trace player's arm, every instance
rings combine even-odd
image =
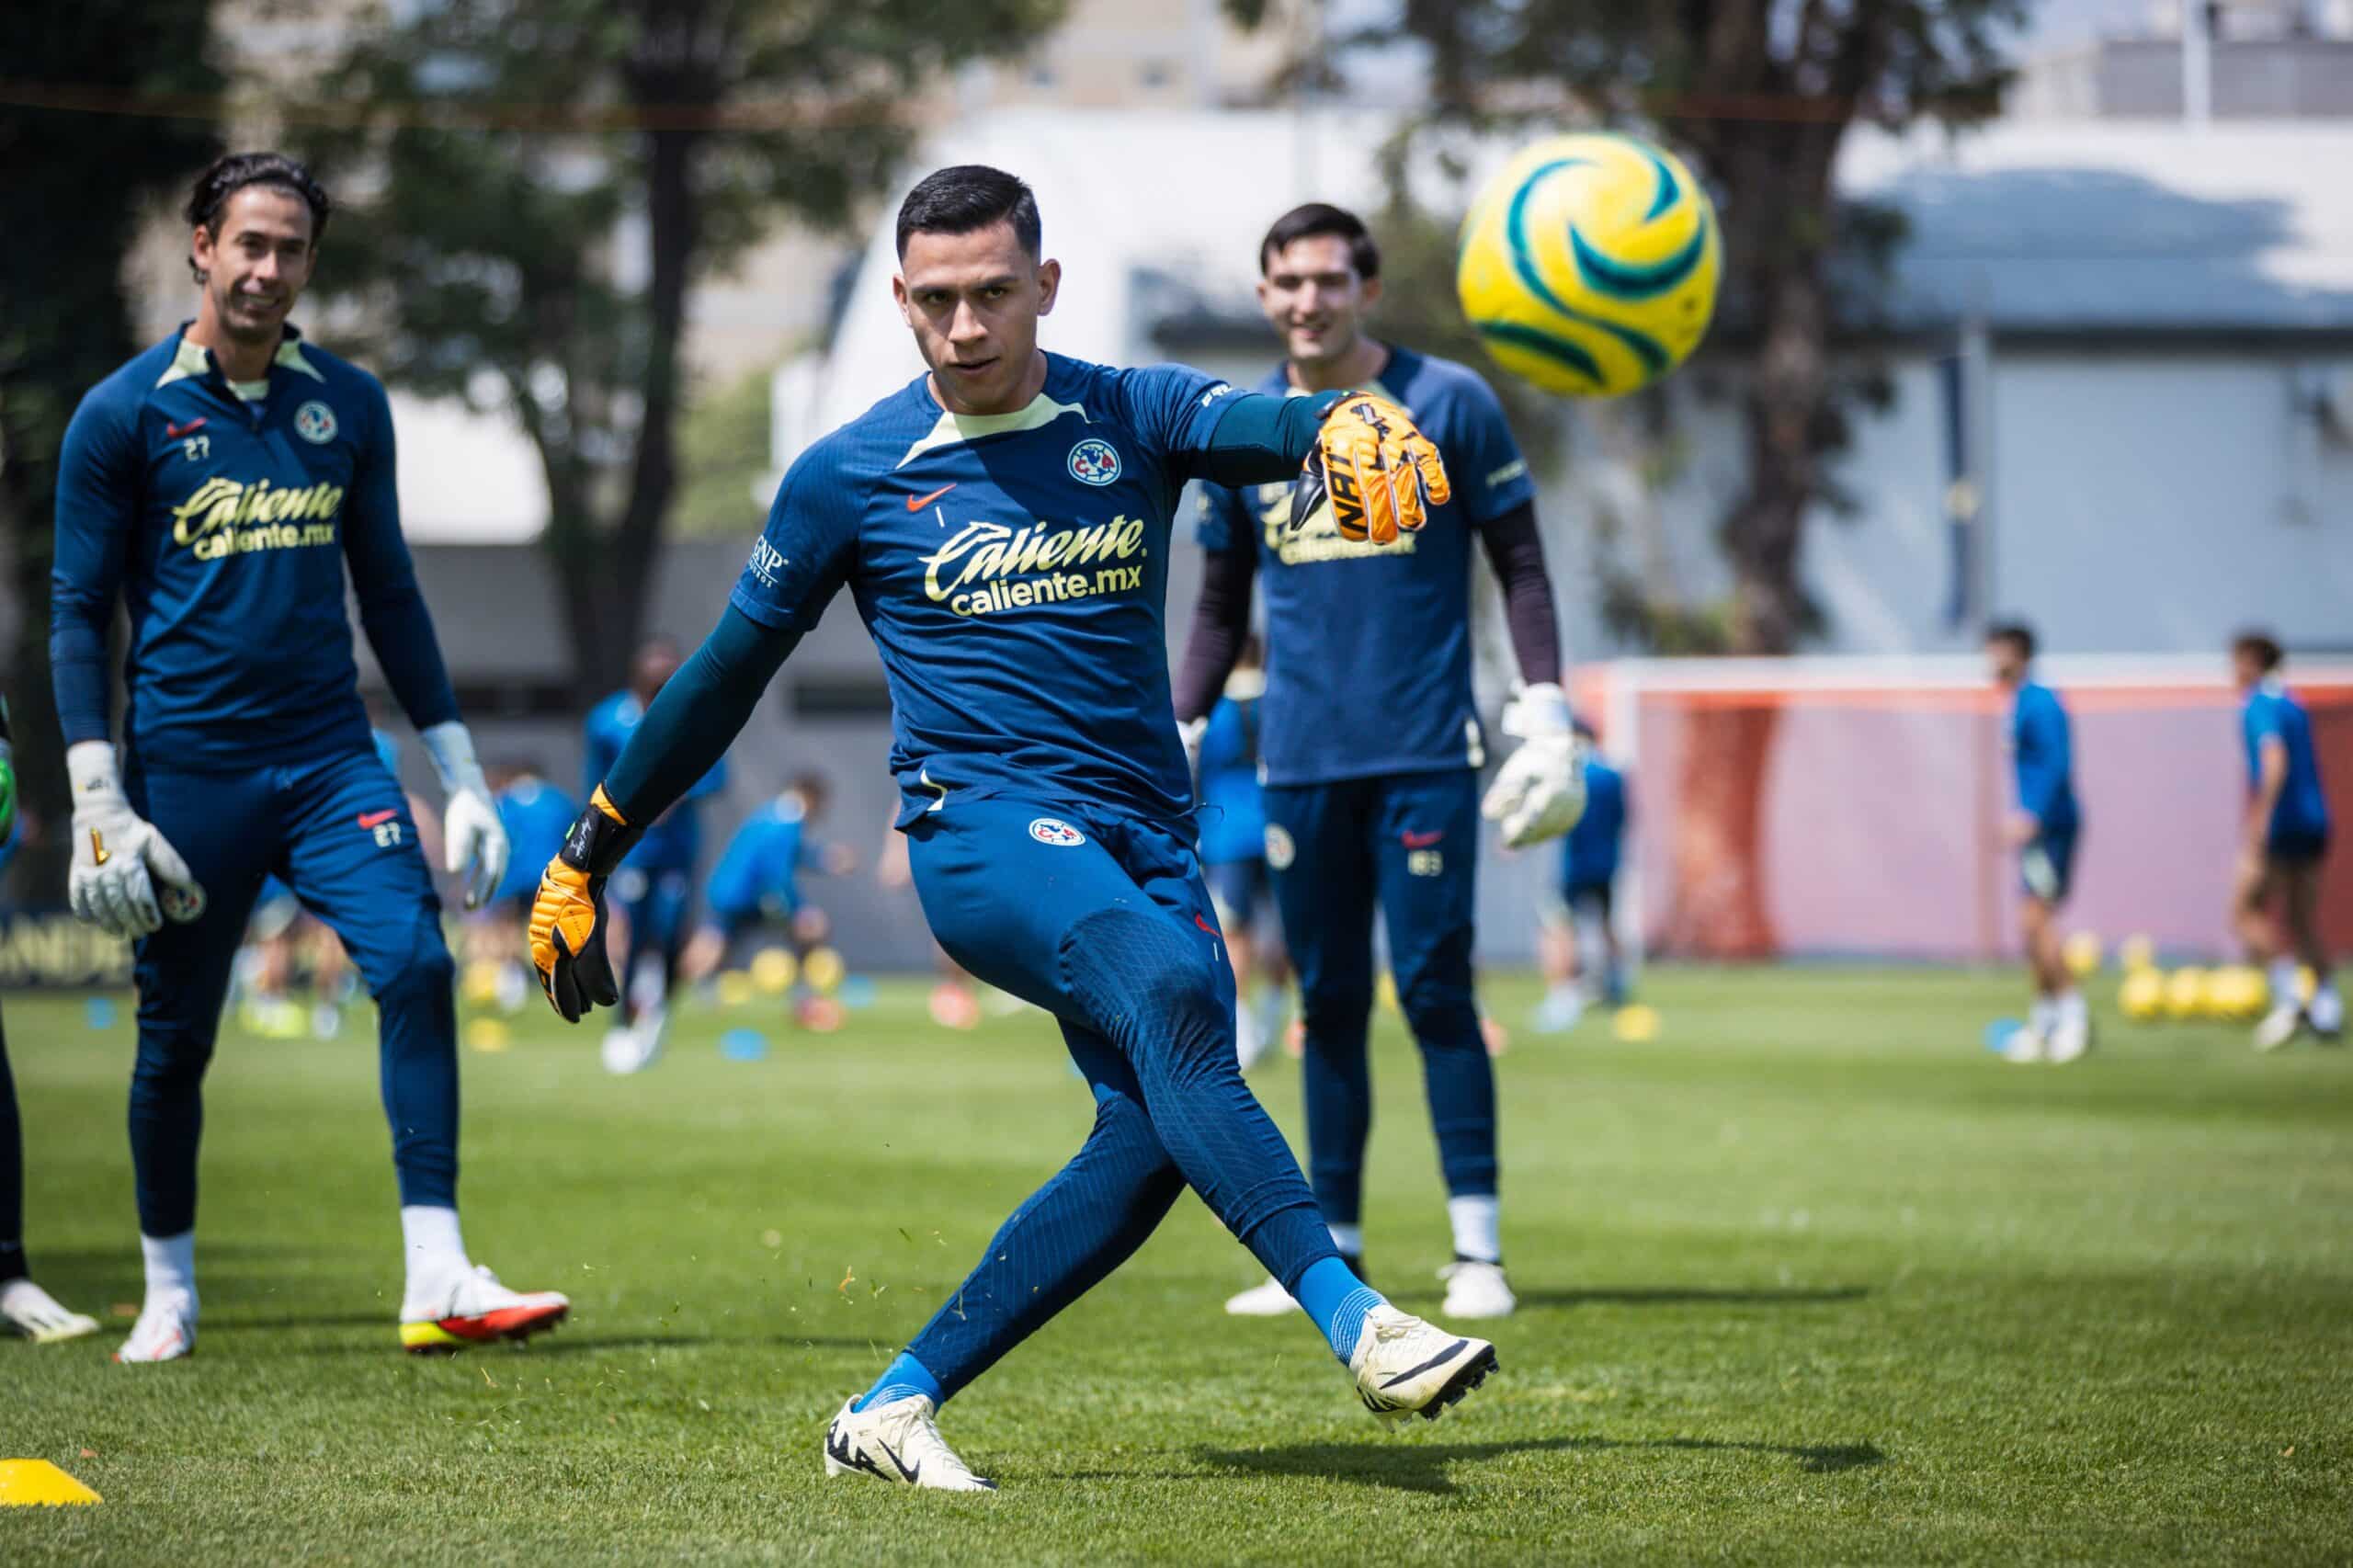
[[[1256,558],[1256,523],[1239,492],[1214,485],[1203,492],[1196,539],[1204,551],[1203,580],[1173,687],[1175,712],[1190,751],[1198,749],[1202,725],[1218,700],[1247,635]]]
[[[798,461],[779,490],[770,518],[717,627],[657,694],[543,873],[528,929],[533,961],[551,1004],[567,1021],[575,1021],[593,1006],[614,1006],[620,996],[604,943],[605,881],[651,824],[714,767],[752,714],[774,675],[847,578],[856,553],[857,509],[814,452]]]
[[[2021,716],[2017,768],[2020,818],[2015,835],[2021,845],[2031,841],[2049,822],[2071,767],[2071,744],[2065,715],[2054,699],[2032,702]]]
[[[158,929],[165,915],[185,922],[202,913],[204,893],[174,847],[130,806],[119,780],[108,715],[110,674],[106,646],[144,483],[137,437],[137,411],[95,395],[84,401],[69,425],[61,453],[56,493],[51,642],[53,693],[63,730],[74,801],[69,901],[76,916],[120,937],[139,937]]]
[[[2264,854],[2273,813],[2285,790],[2290,769],[2290,758],[2286,740],[2274,726],[2259,735],[2256,751],[2256,775],[2251,797],[2245,832],[2246,853],[2258,858]]]
[[[369,426],[358,459],[341,534],[365,634],[395,699],[418,733],[444,788],[443,863],[449,873],[465,878],[467,908],[480,907],[504,877],[510,846],[467,728],[462,720],[400,523],[393,428],[389,402],[380,383],[368,382]]]

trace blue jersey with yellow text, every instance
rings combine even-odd
[[[2272,812],[2267,834],[2274,840],[2326,838],[2330,828],[2330,817],[2316,760],[2308,712],[2276,676],[2263,681],[2248,693],[2243,713],[2243,732],[2251,788],[2260,781],[2262,743],[2275,737],[2284,747],[2288,765],[2285,783]]]
[[[693,870],[700,850],[699,804],[724,790],[726,774],[723,757],[652,824],[626,858],[626,863],[646,870]],[[608,774],[644,714],[645,705],[630,690],[613,694],[592,709],[585,722],[584,742],[584,791],[591,794]]]
[[[1167,558],[1176,499],[1207,447],[1230,387],[1182,366],[1119,370],[1048,354],[1044,388],[1024,410],[989,417],[945,414],[921,377],[804,451],[789,471],[731,602],[767,627],[807,631],[839,588],[848,586],[879,652],[892,698],[892,766],[902,789],[901,825],[961,791],[1112,807],[1171,825],[1191,812],[1191,783],[1174,722],[1164,625]]]
[[[2078,808],[2072,782],[2071,725],[2063,705],[2053,689],[2036,682],[2024,682],[2016,692],[2006,737],[2012,758],[2017,800],[2020,810],[2034,818],[2043,834],[2065,835],[2079,828]]]
[[[126,364],[85,395],[68,427],[60,460],[53,600],[60,616],[104,627],[119,592],[129,611],[124,737],[131,752],[183,770],[238,770],[367,746],[369,726],[358,691],[351,624],[346,611],[346,562],[366,617],[370,602],[415,595],[413,565],[399,527],[391,408],[374,376],[304,341],[290,325],[258,400],[250,403],[228,383],[210,353],[175,334]],[[450,711],[410,715],[421,726],[456,716]]]
[[[1261,750],[1267,784],[1293,785],[1481,765],[1484,752],[1472,699],[1470,614],[1472,530],[1531,501],[1534,489],[1493,390],[1465,366],[1394,347],[1371,390],[1404,406],[1438,446],[1447,464],[1453,498],[1432,512],[1425,528],[1387,546],[1342,538],[1326,512],[1295,535],[1290,528],[1290,482],[1240,489],[1206,486],[1197,531],[1200,546],[1213,553],[1255,547],[1267,603],[1267,677]],[[1256,390],[1279,395],[1294,391],[1279,366]]]

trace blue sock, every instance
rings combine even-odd
[[[911,1355],[902,1352],[886,1369],[869,1392],[858,1399],[854,1408],[862,1411],[872,1403],[887,1403],[919,1394],[932,1401],[936,1408],[945,1400],[942,1387],[931,1372]]]
[[[1364,1284],[1343,1260],[1335,1256],[1322,1258],[1308,1268],[1299,1282],[1294,1295],[1325,1337],[1336,1357],[1346,1364],[1356,1346],[1366,1314],[1374,1306],[1385,1304],[1385,1298]]]

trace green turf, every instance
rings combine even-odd
[[[2018,1002],[2006,975],[1799,971],[1656,973],[1661,1039],[1621,1045],[1596,1020],[1564,1041],[1521,1036],[1502,1066],[1507,1250],[1526,1309],[1495,1331],[1505,1372],[1439,1424],[1392,1434],[1368,1419],[1305,1322],[1227,1320],[1219,1300],[1257,1278],[1249,1259],[1189,1200],[1131,1264],[949,1407],[947,1434],[1004,1492],[965,1499],[820,1477],[824,1421],[916,1327],[1011,1206],[1077,1143],[1089,1107],[1038,1014],[943,1035],[904,986],[830,1039],[782,1034],[763,1063],[722,1060],[716,1015],[690,1016],[657,1072],[621,1082],[597,1070],[594,1037],[532,1016],[503,1054],[466,1053],[465,1207],[471,1247],[518,1286],[571,1291],[573,1324],[529,1348],[413,1361],[395,1350],[397,1231],[367,1020],[332,1045],[226,1037],[208,1086],[200,1354],[162,1369],[111,1366],[115,1335],[55,1348],[0,1343],[0,1456],[53,1459],[106,1494],[98,1508],[0,1510],[0,1562],[1339,1562],[2154,1560],[2346,1561],[2353,1537],[2353,1053],[2309,1047],[2259,1060],[2236,1025],[2122,1026],[2080,1067],[2019,1069],[1984,1052],[1981,1026]],[[139,1289],[121,1114],[128,1025],[93,1031],[80,1000],[17,995],[6,1006],[30,1149],[30,1248],[44,1279],[73,1305],[119,1312]],[[1413,1056],[1392,1018],[1382,1025],[1369,1222],[1373,1274],[1409,1308],[1433,1312],[1448,1243]],[[1255,1079],[1288,1129],[1298,1126],[1296,1074],[1278,1061]],[[1498,1016],[1518,1023],[1533,992],[1507,979],[1489,988]]]

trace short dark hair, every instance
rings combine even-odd
[[[1323,235],[1337,236],[1348,242],[1351,264],[1359,278],[1370,280],[1380,276],[1379,251],[1364,223],[1350,211],[1326,203],[1312,202],[1295,208],[1276,220],[1262,240],[1260,256],[1262,276],[1268,272],[1273,256],[1302,238]]]
[[[216,233],[222,210],[235,192],[255,185],[271,186],[301,199],[313,215],[311,243],[315,248],[333,211],[331,199],[304,165],[277,151],[228,153],[214,161],[195,180],[184,210],[189,225]],[[198,270],[191,256],[191,271]]]
[[[1033,191],[1023,180],[1000,169],[980,165],[960,165],[938,169],[917,183],[903,201],[896,221],[896,253],[904,259],[911,236],[921,232],[964,235],[1003,222],[1010,224],[1017,240],[1033,261],[1042,257],[1042,224]]]
[[[2284,661],[2284,653],[2279,642],[2268,632],[2261,630],[2249,630],[2240,633],[2233,640],[2232,650],[2234,656],[2243,655],[2251,658],[2265,674],[2277,669]]]
[[[2033,660],[2038,649],[2038,640],[2031,627],[2022,620],[2006,620],[1991,623],[1985,634],[1986,644],[2005,643],[2012,647],[2022,660]]]

